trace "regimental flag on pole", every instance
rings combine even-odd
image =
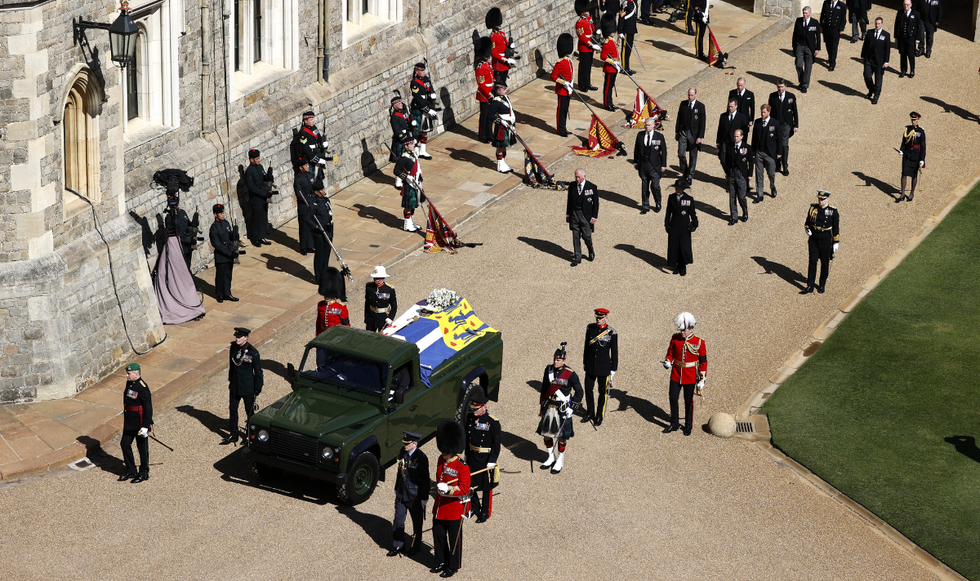
[[[425,252],[439,252],[445,249],[452,253],[456,253],[456,249],[463,246],[447,222],[431,202],[426,200],[428,210],[427,213],[427,224],[424,248]]]
[[[525,183],[533,187],[551,187],[553,183],[553,179],[549,172],[544,167],[529,151],[525,149],[524,156]]]
[[[716,38],[710,28],[708,28],[709,39],[708,56],[708,62],[709,66],[713,66],[719,68],[727,68],[728,53],[723,53],[721,50]]]
[[[642,127],[643,121],[647,118],[653,118],[655,121],[655,127],[658,131],[663,129],[663,121],[667,116],[666,112],[642,89],[638,87],[633,110],[631,117],[623,127],[627,128]]]
[[[592,157],[603,157],[615,153],[619,147],[622,147],[621,143],[603,122],[593,113],[591,124],[589,131],[589,141],[587,147],[571,146],[574,154]]]

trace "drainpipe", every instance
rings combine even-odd
[[[207,43],[211,37],[208,5],[206,0],[199,0],[199,6],[201,10],[202,26],[202,58],[200,67],[201,73],[201,137],[205,138],[209,132],[209,106],[208,102],[209,90],[208,90],[211,71],[211,64],[208,58]]]

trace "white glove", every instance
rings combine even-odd
[[[438,115],[438,113],[434,110],[430,110],[428,113],[431,118],[436,118]]]
[[[439,482],[437,485],[437,489],[440,493],[444,494],[448,493],[449,489],[449,485],[443,482]]]
[[[319,158],[317,162],[318,164],[322,166],[326,166],[327,164],[326,160],[322,158]]]
[[[919,163],[920,167],[923,167],[924,165],[924,161],[920,161]]]
[[[901,156],[904,155],[904,152],[900,150],[898,150],[898,154]]]
[[[698,381],[695,387],[699,391],[704,389],[705,384],[705,380],[701,379],[703,380]]]
[[[564,84],[564,85],[566,89],[569,93],[573,93],[574,91],[574,89],[571,83],[566,81]]]
[[[514,66],[517,64],[515,59],[509,58],[504,61],[509,65]]]
[[[326,140],[322,142],[322,147],[325,149],[329,149],[329,141],[326,141]]]
[[[618,61],[614,61],[613,64],[615,68],[619,71],[622,71],[623,69],[621,65]]]
[[[620,40],[624,39],[625,37],[626,36],[622,33],[619,33],[618,35]]]
[[[432,99],[436,99],[437,95],[434,93],[430,93],[429,97]]]
[[[148,437],[148,428],[144,427],[139,430],[138,435],[145,438]]]
[[[385,323],[387,325],[391,325],[393,321],[389,318],[386,318]]]
[[[496,464],[495,462],[491,462],[487,464],[487,468],[492,468],[496,466]]]
[[[571,418],[573,414],[573,410],[571,406],[568,406],[564,412],[564,416],[566,419]]]
[[[671,363],[670,361],[665,359],[662,363],[665,369],[670,369],[671,367]]]
[[[806,232],[808,236],[812,236],[813,233],[811,229],[807,228],[806,231]]]
[[[412,120],[411,124],[413,125],[411,126],[416,126],[417,124],[418,123],[414,120]]]
[[[591,48],[595,51],[601,51],[601,47],[598,45],[594,43],[590,44]]]
[[[702,22],[706,24],[708,23],[708,16],[706,15],[702,18]]]
[[[837,252],[839,247],[839,243],[834,243],[833,246],[833,251],[836,255]]]
[[[616,372],[614,371],[610,371],[610,380],[611,382],[614,377]]]

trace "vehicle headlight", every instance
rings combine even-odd
[[[264,429],[260,429],[258,432],[257,439],[261,442],[268,442],[270,435],[268,431]]]
[[[321,451],[321,455],[324,460],[330,460],[334,457],[335,453],[335,449],[329,446],[324,446]]]

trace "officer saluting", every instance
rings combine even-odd
[[[813,292],[818,259],[821,264],[821,272],[820,281],[817,291],[824,294],[826,281],[828,276],[830,263],[839,246],[839,214],[836,208],[829,205],[830,192],[823,190],[818,190],[818,203],[811,204],[804,225],[808,238],[809,256],[807,287],[799,294],[809,294]]]
[[[903,157],[902,166],[901,189],[901,196],[894,202],[899,203],[905,199],[912,202],[918,179],[918,171],[925,166],[926,146],[926,136],[924,130],[917,126],[921,115],[916,112],[910,112],[911,125],[906,126],[899,152]],[[905,196],[907,181],[911,177],[911,187],[909,195]]]
[[[126,366],[127,383],[124,392],[123,432],[120,442],[125,462],[126,472],[117,480],[121,482],[132,479],[132,483],[140,483],[148,479],[148,436],[153,424],[152,415],[152,398],[150,390],[141,377],[140,364],[132,363]],[[132,450],[132,443],[135,438],[140,459],[139,473],[137,473],[134,456]]]
[[[492,476],[500,451],[501,427],[499,421],[488,413],[487,407],[489,399],[481,394],[471,398],[470,409],[465,428],[467,444],[466,449],[466,462],[471,474],[471,504],[473,513],[477,516],[477,523],[485,522],[492,515],[492,491],[497,485]],[[479,474],[473,474],[487,468],[491,468]],[[480,497],[480,491],[483,491],[482,501]]]
[[[389,324],[397,313],[397,304],[395,290],[386,284],[386,280],[389,276],[383,266],[378,265],[370,275],[374,282],[366,284],[365,291],[364,319],[367,331],[381,331]]]
[[[263,374],[259,352],[248,342],[250,330],[243,327],[235,327],[234,332],[235,340],[231,342],[229,352],[229,435],[221,441],[222,445],[237,442],[239,437],[238,414],[239,403],[244,400],[245,409],[247,418],[251,417],[255,410],[255,402],[264,385]]]
[[[408,556],[413,556],[421,550],[424,512],[430,493],[431,483],[429,475],[429,463],[427,457],[418,447],[422,435],[406,431],[403,435],[403,449],[398,453],[397,460],[398,470],[394,488],[395,494],[395,510],[393,522],[393,539],[392,548],[386,555],[390,557],[395,556],[402,551]],[[410,547],[406,549],[405,527],[406,513],[411,514],[413,525],[413,538]]]
[[[437,117],[437,106],[435,92],[429,77],[426,73],[426,65],[423,61],[415,64],[413,77],[410,88],[412,93],[412,100],[410,105],[413,135],[420,145],[418,156],[424,159],[432,159],[430,155],[426,152],[427,136],[433,129],[432,120]]]
[[[618,366],[618,335],[616,330],[608,325],[607,318],[609,310],[604,308],[598,308],[594,310],[596,322],[588,325],[586,330],[583,357],[583,368],[585,372],[585,390],[587,410],[582,422],[594,420],[595,426],[601,426],[608,403],[608,390],[611,385]],[[594,386],[598,380],[598,402],[594,401]]]

